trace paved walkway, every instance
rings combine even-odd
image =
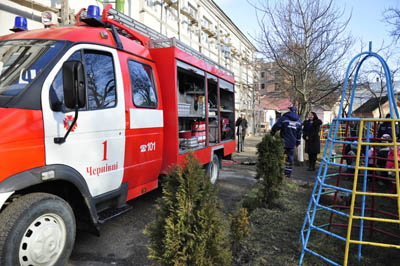
[[[233,160],[239,163],[244,164],[255,165],[257,158],[257,150],[256,145],[262,140],[262,136],[250,136],[245,139],[245,143],[244,152],[237,153],[237,152],[233,154]],[[317,170],[312,172],[307,171],[307,166],[294,166],[292,176],[293,179],[300,180],[310,182],[314,182],[317,174]],[[305,157],[307,158],[307,154]]]

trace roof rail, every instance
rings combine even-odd
[[[112,8],[112,4],[108,4],[103,11],[102,21],[109,24],[114,25],[122,31],[121,33],[125,35],[127,34],[140,42],[145,46],[150,48],[176,47],[182,50],[191,55],[201,59],[207,63],[233,76],[234,76],[234,73],[225,67],[221,65],[189,46],[180,41],[175,38],[170,38],[160,33],[132,18]]]
[[[139,41],[143,46],[147,46],[149,41],[149,36],[151,39],[151,36],[142,33],[142,31],[138,30],[135,23],[139,23],[128,16],[125,15],[112,8],[112,4],[109,4],[104,8],[102,18],[102,22],[112,25],[116,26],[121,34],[131,39]],[[108,18],[111,14],[112,18]]]

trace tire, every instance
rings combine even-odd
[[[211,184],[213,184],[214,185],[217,181],[219,177],[220,172],[220,168],[219,157],[215,154],[214,153],[211,161],[207,166],[207,175],[209,176]]]
[[[66,201],[57,196],[45,193],[32,193],[21,197],[12,202],[4,211],[0,213],[0,265],[5,266],[61,266],[66,264],[74,245],[76,229],[75,218],[72,209]]]

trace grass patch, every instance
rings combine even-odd
[[[299,240],[300,231],[303,223],[312,190],[314,184],[301,181],[287,180],[284,184],[281,191],[281,196],[276,202],[279,207],[270,209],[262,208],[256,208],[250,213],[251,233],[251,237],[242,243],[242,248],[235,252],[233,265],[250,266],[264,265],[289,266],[298,265],[301,249],[301,244]],[[375,266],[392,266],[399,265],[400,257],[400,253],[398,249],[390,248],[382,248],[363,245],[361,263],[358,265],[357,254],[357,245],[351,245],[348,265]],[[313,230],[308,247],[329,258],[340,264],[343,263],[345,248],[345,242],[319,233]],[[306,254],[302,266],[331,265],[312,255]],[[329,222],[329,213],[325,212],[319,214],[315,224],[323,225]],[[345,235],[346,228],[338,228],[340,235]],[[379,242],[379,233],[374,233],[374,241]],[[254,191],[252,191],[244,201],[254,197]],[[400,240],[395,240],[399,244]]]

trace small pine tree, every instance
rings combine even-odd
[[[261,203],[269,207],[274,206],[274,202],[279,196],[279,188],[283,181],[284,177],[284,153],[283,142],[280,137],[274,137],[266,133],[261,142],[257,144],[257,170],[256,179],[258,179],[260,183],[259,196]]]
[[[250,224],[249,219],[248,212],[246,208],[240,208],[237,213],[232,216],[231,214],[230,217],[230,221],[231,243],[232,249],[235,253],[240,247],[242,242],[249,237],[250,237]]]
[[[177,166],[166,177],[163,186],[163,196],[159,201],[157,206],[158,210],[156,220],[146,228],[145,232],[150,238],[149,253],[149,258],[161,265],[194,265],[198,266],[221,265],[230,265],[232,258],[231,252],[229,246],[227,235],[224,229],[224,222],[217,197],[215,189],[210,182],[203,169],[201,164],[193,158],[193,154],[189,154],[185,168]]]

